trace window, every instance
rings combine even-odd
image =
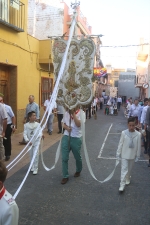
[[[41,105],[43,105],[46,99],[48,99],[49,96],[52,92],[53,83],[53,79],[49,78],[42,78],[41,83]]]
[[[22,32],[24,31],[25,13],[25,6],[21,1],[17,0],[0,0],[0,23],[1,23],[17,31],[18,32]]]

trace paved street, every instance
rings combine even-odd
[[[62,178],[61,169],[61,156],[55,169],[49,172],[46,172],[43,167],[40,159],[39,167],[39,171],[38,175],[34,176],[30,174],[16,200],[20,210],[20,220],[19,225],[89,225],[143,225],[150,225],[150,187],[150,168],[147,167],[147,162],[140,162],[136,163],[133,169],[131,184],[126,188],[124,193],[120,194],[118,190],[120,181],[120,165],[118,166],[112,179],[106,183],[102,184],[94,180],[90,174],[87,167],[83,151],[82,150],[83,162],[83,170],[80,177],[76,178],[73,177],[75,170],[75,161],[72,154],[70,154],[69,169],[70,176],[69,181],[65,186],[60,184]],[[115,160],[105,159],[99,159],[98,156],[107,133],[111,125],[112,124],[107,140],[101,152],[101,157],[115,157],[117,147],[121,131],[127,128],[127,125],[122,110],[117,117],[104,115],[103,111],[98,110],[97,115],[97,120],[93,118],[86,120],[86,143],[92,168],[95,175],[101,181],[105,179],[112,171],[115,165]],[[23,179],[28,167],[28,163],[7,179],[5,185],[8,190],[13,194],[14,194]],[[48,168],[54,164],[55,153],[58,145],[58,142],[54,144],[44,152],[44,160]],[[141,159],[147,159],[142,150]],[[52,139],[52,137],[46,136],[47,141]]]

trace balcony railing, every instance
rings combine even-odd
[[[25,5],[21,2],[18,0],[0,0],[0,23],[5,25],[17,31],[18,32],[22,32],[24,31],[25,13]]]

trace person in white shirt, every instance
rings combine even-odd
[[[103,90],[102,95],[104,98],[105,94],[105,90]]]
[[[55,102],[51,115],[50,113],[47,123],[47,127],[49,135],[52,135],[53,129],[53,123],[54,117],[54,113],[56,113],[56,109],[57,107]],[[48,99],[44,102],[44,109],[46,112],[46,110],[49,106],[51,95],[52,94],[50,94]]]
[[[3,160],[4,158],[4,151],[3,138],[5,138],[5,133],[7,126],[7,113],[5,109],[3,104],[1,102],[0,105],[0,160]]]
[[[127,113],[129,113],[130,108],[132,104],[129,98],[127,104],[126,110],[127,108]]]
[[[109,108],[109,111],[112,116],[114,113],[114,109],[112,104]]]
[[[57,103],[57,112],[58,126],[58,130],[59,128],[58,134],[62,133],[63,132],[62,129],[62,123],[61,122],[63,118],[64,112],[64,107],[61,105]]]
[[[118,112],[120,109],[120,107],[122,103],[122,98],[119,96],[117,99],[117,104]]]
[[[129,112],[129,117],[134,117],[135,121],[136,126],[138,123],[138,117],[141,106],[139,104],[138,105],[139,101],[140,100],[136,99],[134,100],[134,104],[131,105]]]
[[[149,101],[146,97],[144,100],[144,106],[142,110],[142,113],[140,119],[139,123],[140,121],[139,127],[143,129],[144,129],[145,122],[146,118],[146,114],[147,110],[150,105],[150,98]],[[148,138],[147,127],[145,131],[146,133],[146,134],[143,140],[144,144],[144,154],[147,154],[148,150],[147,152],[148,148]]]
[[[23,136],[26,143],[28,143],[35,133],[36,130],[39,125],[38,121],[37,123],[36,120],[36,115],[34,111],[28,113],[29,122],[25,124],[24,125],[24,129]],[[33,175],[36,175],[38,172],[39,153],[39,149],[41,138],[41,136],[40,135],[37,139],[37,134],[33,139],[31,144],[32,146],[31,150],[30,151],[30,163],[34,155],[34,152],[37,150],[37,151],[31,170],[32,173],[33,171]],[[45,137],[43,136],[42,136],[43,138]],[[38,151],[37,149],[38,148]]]
[[[138,161],[141,151],[141,133],[135,130],[135,122],[134,118],[128,118],[128,129],[123,131],[122,130],[121,136],[118,147],[116,155],[117,159],[120,160],[120,155],[121,157],[121,179],[119,191],[122,192],[124,191],[125,187],[125,185],[129,185],[131,177],[130,178],[132,168],[135,161]]]
[[[98,101],[96,97],[93,97],[93,100],[91,104],[92,108],[92,115],[96,115],[96,110],[97,112],[96,108],[97,110],[97,103]]]
[[[66,184],[69,178],[68,167],[69,153],[71,150],[73,154],[76,161],[76,171],[74,175],[74,177],[79,177],[82,170],[82,160],[80,150],[81,152],[81,146],[82,142],[81,137],[82,137],[81,124],[80,114],[83,113],[83,122],[85,122],[85,116],[84,112],[79,109],[75,109],[77,110],[71,110],[71,112],[67,111],[65,112],[63,120],[63,128],[65,129],[61,144],[62,158],[62,168],[63,178],[61,182],[61,184]]]
[[[11,194],[5,189],[4,184],[8,172],[3,162],[1,160],[0,162],[0,225],[18,225],[19,215],[19,210],[17,205]]]
[[[0,95],[0,101],[4,106],[5,109],[7,113],[7,127],[5,133],[5,137],[7,138],[3,139],[3,143],[5,151],[5,161],[8,161],[10,159],[11,153],[11,136],[12,132],[15,132],[15,123],[16,121],[15,116],[12,110],[12,108],[8,105],[4,104],[3,96],[2,98]]]
[[[104,96],[104,104],[107,104],[108,96],[104,95],[103,98]]]

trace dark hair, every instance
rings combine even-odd
[[[30,118],[31,117],[34,112],[35,114],[35,111],[32,111],[28,113],[28,118]]]
[[[150,98],[148,98],[149,103],[150,102]]]
[[[0,181],[4,183],[4,182],[6,179],[6,178],[8,171],[5,165],[1,160],[0,163]]]
[[[145,97],[144,102],[148,101],[148,98],[146,98]]]
[[[139,99],[137,98],[135,98],[134,101],[139,101]]]
[[[135,118],[134,117],[130,117],[129,119],[128,117],[128,124],[131,122],[135,122]]]

